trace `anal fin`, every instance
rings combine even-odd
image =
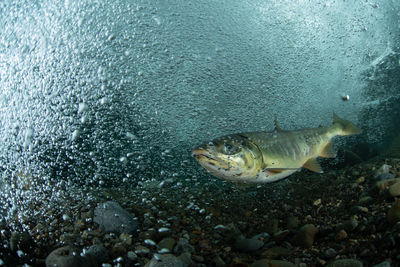
[[[333,146],[331,142],[328,142],[324,148],[322,150],[319,155],[320,157],[327,158],[334,158],[336,157],[336,153],[334,151]]]
[[[305,163],[304,163],[303,167],[310,170],[314,172],[321,173],[323,173],[323,171],[320,165],[315,158],[311,158]]]

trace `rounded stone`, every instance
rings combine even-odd
[[[104,246],[95,244],[97,245],[95,245],[90,246],[88,249],[85,250],[85,254],[88,255],[92,256],[96,260],[98,264],[104,263],[104,262],[108,261],[109,257],[108,251]]]
[[[66,246],[67,247],[62,247],[55,250],[50,253],[47,257],[45,261],[46,267],[55,267],[53,266],[62,267],[93,267],[97,266],[95,260],[90,256],[80,256],[80,252],[77,248]]]
[[[263,241],[253,238],[249,239],[243,238],[245,239],[238,239],[235,244],[235,248],[240,251],[245,252],[249,252],[257,250],[263,247],[264,243]]]
[[[328,264],[327,267],[363,267],[363,263],[355,259],[338,259],[340,260],[336,260]]]
[[[125,210],[117,203],[113,201],[109,201],[104,203],[99,204],[95,209],[94,214],[94,222],[99,224],[101,230],[108,232],[114,232],[119,234],[123,233],[131,233],[135,231],[138,227],[138,223],[130,213]]]
[[[396,197],[400,196],[400,182],[398,182],[394,183],[394,184],[390,186],[388,191],[390,196],[395,197]]]

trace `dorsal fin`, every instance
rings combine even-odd
[[[311,158],[305,163],[304,163],[303,167],[310,170],[314,172],[321,173],[323,173],[323,171],[320,165],[315,158]]]
[[[279,126],[277,119],[277,117],[275,114],[274,123],[274,130],[277,131],[283,131]]]

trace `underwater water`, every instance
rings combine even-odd
[[[308,209],[319,208],[318,199],[327,207],[348,203],[333,193],[338,190],[349,199],[365,198],[366,189],[352,188],[353,182],[362,177],[375,186],[375,172],[385,163],[392,166],[384,172],[392,179],[398,179],[396,154],[389,160],[383,158],[386,150],[397,151],[391,144],[400,135],[400,2],[393,0],[371,1],[272,1],[251,0],[147,1],[143,0],[91,1],[7,1],[0,2],[0,202],[0,221],[1,231],[0,265],[44,265],[43,259],[54,249],[67,245],[81,249],[100,242],[111,256],[101,263],[142,266],[162,254],[150,241],[158,242],[167,237],[180,242],[180,249],[168,250],[176,256],[186,252],[192,255],[192,259],[172,266],[219,266],[251,263],[262,258],[285,260],[298,264],[324,265],[337,258],[356,258],[365,263],[389,259],[395,264],[394,248],[399,241],[396,225],[390,235],[379,231],[387,226],[352,233],[360,237],[380,234],[389,240],[376,257],[373,246],[360,251],[346,250],[349,239],[332,238],[337,243],[322,251],[323,257],[311,250],[303,254],[284,238],[275,242],[292,253],[271,257],[242,248],[228,237],[208,231],[222,224],[238,236],[238,232],[247,237],[265,232],[272,237],[281,230],[289,237],[293,229],[282,225],[288,213],[303,225],[315,224],[321,233],[333,234],[307,216],[317,218],[320,214]],[[333,140],[339,157],[323,164],[324,174],[296,173],[281,182],[240,189],[208,174],[191,156],[192,149],[200,144],[228,134],[274,129],[274,117],[282,129],[289,130],[331,125],[334,113],[360,127],[363,134]],[[87,234],[98,227],[93,211],[98,204],[109,200],[115,201],[130,212],[139,224],[130,237],[105,234],[99,230],[96,235]],[[369,208],[370,212],[346,212],[355,205],[343,206],[341,211],[325,212],[324,217],[342,216],[345,221],[358,215],[358,223],[380,221],[393,201],[380,195],[376,199],[389,206]],[[312,199],[310,191],[315,185],[321,194]],[[256,222],[259,226],[248,226],[245,220]],[[339,188],[349,180],[348,191]],[[194,248],[186,249],[184,238]],[[268,238],[262,235],[265,251]],[[150,234],[156,228],[168,230]],[[138,246],[147,247],[148,252],[141,251]],[[335,236],[337,227],[331,226]]]

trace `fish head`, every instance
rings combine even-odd
[[[242,135],[231,135],[222,137],[200,146],[194,149],[192,153],[201,166],[205,168],[215,176],[227,180],[241,182],[252,179],[261,171],[263,163],[263,158],[260,149],[246,137]]]

